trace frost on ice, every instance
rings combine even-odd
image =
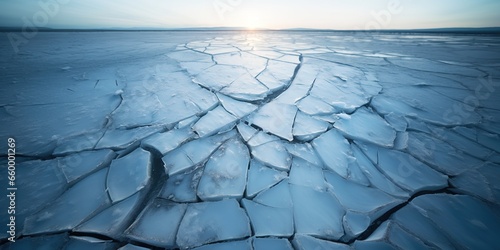
[[[17,180],[16,243],[9,243],[5,230],[0,231],[0,249],[158,249],[430,249],[492,249],[499,244],[497,235],[500,230],[500,114],[498,93],[500,42],[496,36],[377,34],[279,32],[275,33],[143,32],[139,34],[102,32],[99,36],[93,33],[55,34],[42,33],[25,48],[31,48],[14,56],[2,49],[2,58],[13,58],[11,63],[0,63],[7,71],[0,85],[0,133],[17,139]],[[8,207],[7,199],[0,199],[0,207]],[[0,223],[7,224],[8,216],[1,216]],[[6,175],[0,175],[0,182],[8,183]],[[7,152],[5,144],[0,144],[0,152]],[[62,49],[54,44],[69,44]]]

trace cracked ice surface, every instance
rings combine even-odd
[[[107,33],[41,34],[17,55],[3,49],[0,63],[3,73],[0,88],[0,134],[17,139],[17,184],[16,243],[8,243],[6,230],[0,231],[0,249],[158,249],[493,249],[499,244],[500,218],[500,110],[499,79],[500,38],[493,36],[463,36],[459,35],[315,33],[175,32]],[[6,144],[0,144],[2,165],[6,165]],[[0,223],[7,224],[7,215],[1,214]],[[0,182],[7,183],[7,175],[0,175]],[[8,207],[5,199],[0,199],[0,207]],[[8,41],[0,40],[2,47],[8,47]]]

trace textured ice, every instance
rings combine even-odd
[[[167,180],[164,184],[161,192],[159,196],[163,198],[171,200],[177,202],[193,202],[197,201],[197,196],[196,192],[198,184],[203,172],[203,168],[196,168],[189,172],[185,173],[181,173],[169,176]]]
[[[171,130],[167,132],[163,133],[159,133],[152,136],[142,141],[141,146],[144,148],[151,148],[163,155],[173,150],[189,139],[193,138],[195,134],[194,134],[189,126],[184,128]]]
[[[346,210],[367,215],[369,217],[373,220],[379,217],[389,210],[402,202],[402,200],[393,197],[379,190],[370,187],[366,187],[349,181],[335,173],[330,171],[325,171],[325,178],[329,185],[330,185],[331,191],[343,206]],[[357,194],[352,196],[351,192]]]
[[[84,233],[93,233],[107,236],[111,238],[118,239],[131,221],[132,214],[138,206],[141,200],[141,196],[137,193],[128,198],[113,205],[107,208],[94,217],[75,228],[74,231]]]
[[[253,157],[261,162],[278,170],[289,170],[291,162],[291,157],[282,141],[272,141],[255,147],[251,147],[251,152]]]
[[[406,130],[408,125],[407,122],[403,116],[394,114],[395,113],[390,113],[386,115],[385,114],[384,119],[397,131],[402,132]]]
[[[344,234],[342,223],[342,218],[345,212],[342,206],[334,196],[328,192],[322,192],[306,187],[294,185],[290,185],[290,191],[292,195],[294,204],[294,210],[295,232],[298,234],[304,234],[332,240],[339,240]]]
[[[369,102],[369,97],[363,94],[363,90],[359,85],[351,83],[346,83],[343,79],[333,78],[331,79],[317,79],[314,84],[310,92],[311,95],[319,99],[332,106],[337,110],[347,112],[353,112],[357,108]]]
[[[294,234],[293,211],[291,207],[285,208],[272,207],[260,204],[246,199],[242,199],[242,204],[246,211],[250,219],[255,236],[260,237],[265,236],[288,237]]]
[[[307,97],[318,75],[317,71],[318,69],[314,65],[308,64],[309,60],[307,58],[303,60],[302,65],[297,71],[295,77],[288,88],[281,93],[274,101],[287,104],[294,105],[299,101]]]
[[[497,164],[490,163],[486,163],[476,169],[471,169],[456,176],[450,179],[450,183],[459,193],[469,194],[482,199],[498,204],[500,199],[500,166]]]
[[[26,72],[12,71],[9,75],[10,80],[3,78],[1,102],[1,124],[10,124],[10,126],[1,126],[0,131],[1,135],[10,135],[25,143],[19,144],[16,148],[18,154],[37,156],[49,156],[57,145],[57,140],[78,135],[88,131],[96,131],[101,129],[106,118],[120,103],[120,97],[113,95],[117,87],[113,84],[103,84],[94,89],[92,84],[81,84],[81,82],[72,80],[68,73],[55,73],[51,67],[53,62],[44,65],[46,70],[38,71],[48,73],[43,75],[26,74]],[[26,77],[20,83],[13,78]],[[14,86],[6,83],[11,83],[15,81],[19,83]],[[6,152],[6,147],[2,147],[3,152]],[[88,143],[79,146],[86,147]],[[82,139],[77,143],[84,143]],[[60,60],[52,57],[52,60]]]
[[[372,186],[377,188],[385,192],[394,196],[405,197],[409,197],[408,191],[405,191],[395,184],[375,166],[359,148],[355,145],[352,145],[353,155],[356,159],[356,161],[361,170],[365,173],[370,182]]]
[[[301,141],[310,141],[324,132],[328,129],[329,125],[327,122],[311,117],[299,111],[296,115],[293,130],[294,139],[295,138]]]
[[[476,168],[483,163],[482,161],[468,155],[445,142],[435,137],[424,133],[414,132],[410,132],[408,136],[408,150],[410,154],[433,167],[437,170],[448,175],[454,176],[468,170]]]
[[[298,234],[294,237],[293,242],[293,246],[298,250],[306,250],[310,249],[325,250],[347,250],[352,249],[347,245],[333,242],[319,239],[311,236],[299,234]]]
[[[128,245],[123,246],[117,249],[120,250],[148,250],[149,248],[142,247],[130,244],[126,244]]]
[[[180,129],[188,127],[189,129],[190,127],[190,126],[199,120],[199,117],[196,115],[194,115],[190,117],[180,121],[176,124],[174,128],[176,129]]]
[[[279,182],[283,179],[287,177],[287,173],[283,171],[279,171],[268,167],[257,161],[253,160],[250,163],[246,185],[246,197],[254,197],[258,193],[270,187]]]
[[[292,155],[299,158],[306,160],[308,162],[318,166],[322,166],[323,163],[312,146],[308,143],[299,144],[297,143],[288,143],[290,144],[286,144],[287,151]]]
[[[366,231],[373,221],[373,219],[368,215],[367,214],[350,211],[346,211],[346,213],[343,218],[343,223],[344,229],[346,236],[346,238],[354,238],[359,236]]]
[[[497,157],[500,150],[500,143],[498,143],[498,140],[500,140],[500,138],[498,134],[490,133],[485,131],[467,128],[468,127],[457,127],[453,129],[458,133],[490,149],[494,150]]]
[[[494,152],[494,150],[488,148],[473,140],[461,135],[453,130],[449,130],[433,126],[428,125],[431,131],[433,136],[437,137],[438,139],[447,143],[453,147],[459,152],[463,152],[471,156],[475,157],[479,159],[487,159],[493,162],[500,163],[494,159],[498,154]],[[457,130],[461,127],[456,127]]]
[[[181,62],[187,62],[206,63],[212,63],[211,57],[209,55],[195,51],[189,50],[184,50],[182,51],[177,51],[169,53],[168,56],[169,57]]]
[[[229,85],[220,90],[220,92],[233,98],[238,100],[245,101],[258,101],[262,100],[267,97],[269,93],[269,89],[263,84],[250,75],[249,73],[244,74]]]
[[[209,68],[197,75],[194,81],[205,87],[225,94],[233,97],[237,99],[241,99],[241,97],[239,98],[238,94],[246,95],[245,89],[233,88],[240,85],[248,85],[247,88],[255,86],[262,86],[259,82],[249,74],[245,67],[238,66],[232,65],[216,65]],[[264,85],[260,88],[266,91],[262,92],[259,88],[251,92],[247,94],[252,96],[253,95],[264,95],[268,90]],[[254,79],[249,82],[247,80],[249,79]],[[228,90],[230,89],[234,91]]]
[[[103,130],[97,130],[99,131],[87,132],[82,134],[60,138],[57,142],[57,144],[53,152],[54,155],[64,155],[70,153],[80,152],[80,151],[93,149],[104,134],[106,132]]]
[[[313,140],[312,144],[314,148],[326,166],[340,175],[346,178],[349,174],[348,168],[349,154],[351,154],[350,145],[348,141],[335,129],[332,129]]]
[[[62,158],[58,158],[58,166],[62,171],[68,183],[81,179],[84,176],[100,169],[103,167],[107,166],[116,155],[112,150],[99,150],[95,151],[82,152],[75,154]]]
[[[9,50],[1,50],[3,75],[0,87],[0,124],[0,134],[16,138],[16,242],[9,242],[7,230],[0,231],[0,249],[397,249],[493,249],[498,246],[500,190],[500,119],[498,87],[498,37],[489,35],[368,33],[308,32],[197,32],[107,32],[39,33],[16,54]],[[7,167],[7,143],[0,145],[0,164]],[[0,207],[9,207],[8,190],[0,189]],[[9,48],[8,39],[0,39],[0,47]],[[0,217],[0,224],[10,223],[8,215]],[[2,174],[0,182],[7,184],[10,176]]]
[[[239,239],[250,236],[251,232],[250,227],[249,220],[244,210],[239,205],[237,201],[233,199],[221,200],[223,201],[198,203],[188,205],[186,212],[179,227],[176,240],[177,245],[181,248],[190,248],[202,245],[208,243],[234,239]]]
[[[205,166],[203,174],[199,182],[197,195],[203,200],[217,200],[225,198],[242,198],[246,186],[247,172],[250,156],[247,146],[237,139],[231,139],[219,147],[219,148],[209,159]]]
[[[253,77],[257,76],[260,72],[266,68],[267,59],[261,57],[248,52],[236,52],[234,53],[229,53],[221,54],[214,56],[214,60],[219,64],[228,65],[235,65],[245,67],[250,73]]]
[[[271,135],[262,131],[258,132],[256,132],[247,142],[250,147],[256,147],[270,142],[274,142],[278,141],[279,143],[280,139],[277,136]]]
[[[275,102],[271,102],[261,107],[250,120],[251,123],[257,125],[265,131],[269,132],[282,138],[291,141],[293,140],[293,136],[292,131],[293,125],[297,111],[297,107],[293,105],[283,104]]]
[[[348,168],[349,172],[349,174],[346,179],[355,183],[365,186],[370,186],[370,181],[367,176],[368,173],[363,170],[360,166],[359,163],[355,157],[354,159],[354,152],[352,156],[352,157],[349,158]],[[351,150],[352,148],[353,144],[352,146],[351,144]]]
[[[206,115],[201,118],[194,124],[192,128],[200,137],[204,137],[218,133],[220,131],[228,130],[234,127],[237,118],[226,111],[222,106],[219,106],[213,110],[209,111]]]
[[[205,160],[226,140],[233,136],[234,136],[234,132],[229,132],[222,134],[203,138],[191,141],[179,147],[163,156],[162,161],[163,159],[165,170],[169,175],[173,175],[180,172],[186,171],[198,164],[202,163]]]
[[[254,238],[253,241],[253,249],[256,250],[264,250],[268,249],[283,250],[293,250],[292,246],[289,241],[285,239],[275,238]]]
[[[291,169],[289,174],[290,178],[289,182],[295,185],[299,185],[307,187],[320,191],[326,190],[326,186],[325,179],[323,172],[323,170],[319,167],[299,158],[294,158],[293,160]]]
[[[118,244],[110,240],[103,240],[91,237],[83,236],[71,236],[68,238],[70,238],[66,245],[65,245],[64,249],[73,250],[83,250],[91,248],[93,249],[100,250],[110,250],[116,248]]]
[[[50,202],[48,206],[38,212],[31,215],[25,219],[23,234],[28,235],[46,232],[58,232],[71,229],[75,227],[82,222],[98,209],[108,206],[110,202],[107,194],[105,185],[106,179],[107,169],[103,169],[87,177],[73,186],[59,197],[55,200]]]
[[[402,228],[405,229],[424,241],[428,245],[436,247],[440,249],[453,249],[457,248],[457,245],[453,243],[445,233],[439,230],[433,222],[428,218],[420,213],[417,208],[412,205],[406,206],[393,215],[392,219]]]
[[[288,179],[284,179],[276,185],[268,189],[263,191],[256,196],[253,200],[254,201],[267,206],[281,208],[288,208],[293,206],[292,198],[290,192]]]
[[[237,126],[237,129],[242,138],[247,142],[258,132],[256,129],[251,127],[244,123],[240,122]]]
[[[298,106],[299,110],[307,114],[312,115],[326,115],[331,114],[335,112],[335,110],[333,107],[319,99],[312,96],[306,96],[306,97],[302,99],[297,103],[297,108]]]
[[[18,180],[16,182],[19,187],[18,195],[26,197],[26,199],[22,199],[16,202],[19,208],[16,211],[18,215],[25,214],[30,214],[59,196],[68,187],[64,172],[58,168],[58,163],[67,160],[67,158],[57,158],[59,159],[43,161],[37,160],[24,162],[17,165],[17,170],[16,175]],[[42,178],[48,181],[38,184],[37,185],[37,180]]]
[[[444,96],[423,87],[415,86],[408,86],[404,87],[400,87],[388,88],[381,94],[372,98],[372,106],[380,113],[385,115],[392,113],[406,117],[417,117],[419,119],[432,124],[447,126],[448,125],[462,125],[478,123],[481,119],[480,115],[474,112],[474,107]],[[453,111],[459,109],[458,113]]]
[[[379,226],[376,231],[365,240],[355,242],[354,247],[356,249],[399,249],[403,248],[412,249],[433,249],[429,246],[428,246],[422,241],[403,229],[397,224],[392,221],[386,221]]]
[[[265,84],[268,89],[273,92],[277,90],[286,86],[290,81],[292,77],[297,66],[297,64],[290,63],[273,60],[269,60],[266,66],[266,69],[259,74],[256,79]]]
[[[347,137],[351,139],[357,139],[366,141],[385,147],[392,147],[396,136],[396,131],[382,118],[372,111],[371,112],[364,108],[361,108],[347,118],[340,118],[334,125],[334,127],[341,131]]]
[[[141,127],[134,129],[128,130],[124,130],[120,129],[107,131],[97,144],[95,148],[98,149],[108,148],[115,149],[124,149],[130,146],[144,138],[150,135],[161,131],[163,128],[159,126],[152,126],[150,127]]]
[[[211,109],[216,106],[218,102],[216,96],[208,91],[194,84],[189,84],[192,82],[191,78],[181,73],[175,67],[163,77],[161,76],[167,72],[155,72],[159,74],[150,81],[146,79],[139,83],[133,84],[128,84],[121,95],[122,101],[118,109],[114,112],[112,116],[114,127],[124,127],[128,128],[132,127],[148,125],[171,125],[197,114],[203,113]],[[178,88],[179,84],[183,84],[183,88]],[[153,108],[154,112],[147,112]]]
[[[450,196],[442,194],[429,195],[418,197],[411,202],[424,216],[428,218],[443,232],[452,239],[457,245],[472,249],[485,249],[499,244],[500,239],[496,235],[500,228],[500,219],[497,215],[496,211],[486,204],[472,197],[462,195]]]
[[[68,234],[56,234],[54,235],[49,235],[34,237],[24,237],[23,239],[19,239],[14,242],[10,242],[2,246],[2,249],[11,250],[18,250],[31,249],[44,250],[63,249],[68,238]]]
[[[126,198],[143,189],[149,182],[151,175],[151,154],[147,151],[140,149],[138,149],[133,152],[121,158],[115,160],[111,163],[107,177],[106,183],[108,192],[110,197],[113,202],[117,202]]]
[[[227,110],[229,113],[238,118],[242,118],[256,110],[258,108],[256,105],[249,103],[238,101],[231,98],[223,95],[221,94],[216,94],[225,110]]]
[[[394,149],[400,150],[404,150],[408,148],[409,133],[407,132],[398,132],[397,131],[396,136],[394,143]]]
[[[173,203],[160,199],[156,199],[149,205],[144,210],[127,230],[127,237],[151,245],[161,247],[168,247],[173,248],[176,244],[176,238],[178,226],[186,211],[187,205],[185,204],[179,204]]]
[[[234,250],[236,249],[241,250],[252,250],[251,241],[249,240],[244,240],[240,241],[233,241],[222,243],[220,243],[210,244],[194,248],[192,249],[199,250]]]
[[[425,190],[438,190],[444,188],[448,185],[448,177],[434,170],[425,164],[417,160],[411,156],[398,151],[385,149],[379,149],[378,154],[378,164],[387,176],[393,180],[397,184],[403,188],[410,191],[413,194]]]

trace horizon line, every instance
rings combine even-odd
[[[403,32],[428,32],[433,33],[437,32],[444,33],[500,33],[500,26],[496,27],[454,27],[432,28],[399,29],[328,29],[306,28],[286,28],[282,29],[262,28],[230,27],[195,27],[173,28],[160,28],[136,27],[124,28],[120,27],[104,28],[62,28],[40,27],[14,27],[0,26],[0,32],[4,32],[8,31],[13,32],[22,32],[27,29],[36,29],[37,31],[46,32],[83,31],[246,31],[251,32],[274,31],[300,31],[323,32]]]

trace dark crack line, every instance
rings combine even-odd
[[[292,76],[286,85],[285,85],[281,88],[276,90],[272,93],[270,93],[267,97],[263,99],[262,104],[267,103],[274,99],[286,91],[292,84],[301,68],[303,64],[304,59],[302,54],[299,56],[299,60],[300,62],[296,67]]]
[[[264,71],[266,71],[269,65],[269,61],[271,60],[266,58],[266,64],[263,70],[262,70],[253,78],[257,79]]]
[[[317,79],[318,75],[317,74],[313,81],[311,85],[310,85],[308,90],[307,93],[296,101],[295,100],[295,105],[299,103],[301,101],[307,97],[311,95],[312,94],[310,94],[312,90]],[[325,104],[329,105],[330,107],[331,105],[325,102]],[[318,98],[317,98],[318,100],[322,101],[324,100],[322,100]],[[309,116],[313,117],[312,115]],[[315,96],[314,98],[316,98]]]
[[[456,193],[450,190],[450,186],[443,189],[431,191],[422,191],[418,192],[413,195],[406,201],[394,207],[386,212],[381,216],[372,222],[372,223],[362,234],[355,238],[347,242],[347,244],[351,244],[358,240],[365,240],[371,236],[376,229],[384,222],[390,220],[393,214],[394,214],[407,205],[416,198],[421,196],[433,194],[447,194],[456,195]]]

